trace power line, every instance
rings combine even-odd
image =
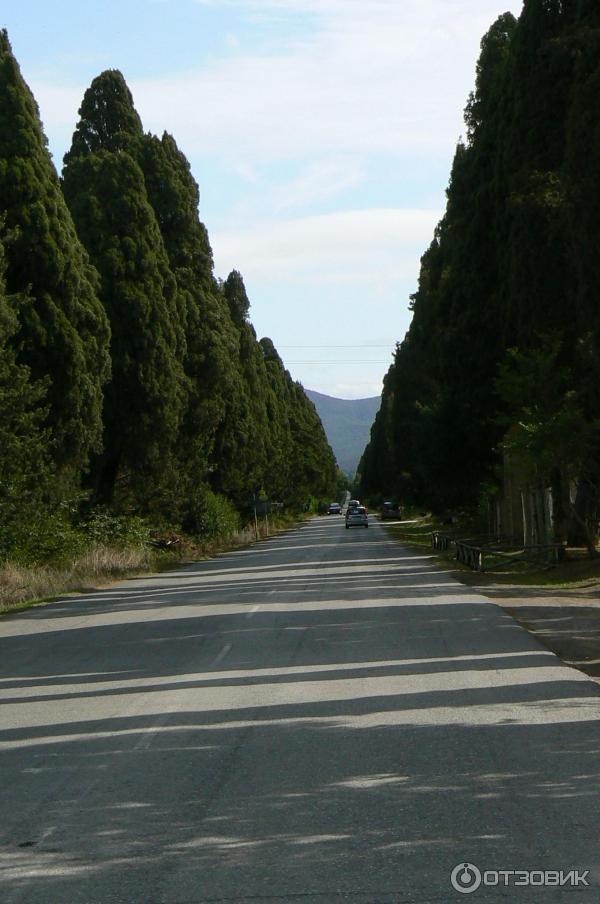
[[[288,349],[363,349],[379,349],[383,348],[388,349],[390,345],[366,345],[361,345],[278,345],[277,347],[281,349],[285,348]]]
[[[387,360],[383,361],[352,359],[348,359],[344,360],[339,360],[317,361],[312,360],[304,361],[285,361],[286,366],[291,365],[346,365],[361,364],[384,365],[388,365],[391,363]]]

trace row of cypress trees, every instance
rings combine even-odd
[[[473,506],[500,487],[508,453],[518,459],[522,479],[552,487],[557,539],[563,539],[567,515],[597,526],[600,500],[600,128],[600,8],[595,0],[525,0],[521,16],[501,15],[482,40],[475,87],[465,110],[467,137],[458,144],[447,191],[447,209],[422,260],[418,290],[412,298],[413,321],[385,379],[381,408],[361,463],[361,490],[365,495],[394,494],[438,512]],[[571,505],[574,486],[578,487],[575,507]]]
[[[219,494],[244,513],[257,490],[298,510],[312,497],[329,496],[335,488],[336,464],[315,410],[300,385],[292,380],[269,339],[258,340],[249,319],[249,303],[241,274],[234,270],[223,283],[215,278],[209,237],[198,215],[199,192],[188,162],[172,136],[145,134],[124,77],[116,70],[102,72],[86,91],[60,180],[51,160],[35,100],[22,77],[5,31],[0,33],[0,519],[0,545],[5,553],[23,525],[61,504],[99,505],[192,525],[203,494]]]

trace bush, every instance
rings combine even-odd
[[[48,565],[63,567],[95,546],[127,548],[147,546],[149,539],[149,528],[140,517],[112,515],[107,509],[95,509],[77,524],[75,517],[76,503],[64,503],[52,508],[25,508],[19,517],[15,516],[0,522],[0,561],[10,561],[26,566]]]
[[[199,487],[191,499],[190,512],[185,524],[185,529],[199,537],[208,538],[217,537],[237,532],[241,527],[240,515],[233,505],[226,497],[216,494],[205,487]]]
[[[86,542],[72,526],[70,512],[59,508],[51,511],[41,509],[19,519],[14,519],[10,527],[10,533],[2,537],[1,550],[3,559],[10,559],[25,565],[37,565],[50,562],[62,563],[83,551]]]
[[[88,544],[92,543],[103,546],[113,547],[129,546],[134,547],[146,545],[150,539],[150,530],[144,519],[138,516],[131,516],[115,515],[103,506],[92,510],[78,526],[78,531]]]

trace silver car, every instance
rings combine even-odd
[[[364,506],[358,506],[349,510],[346,517],[346,521],[345,525],[346,529],[357,526],[368,528],[368,517],[366,509]]]

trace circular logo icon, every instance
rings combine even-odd
[[[454,889],[459,892],[464,894],[468,894],[477,890],[481,884],[482,878],[480,870],[471,863],[459,863],[453,870],[451,874],[451,883]]]

